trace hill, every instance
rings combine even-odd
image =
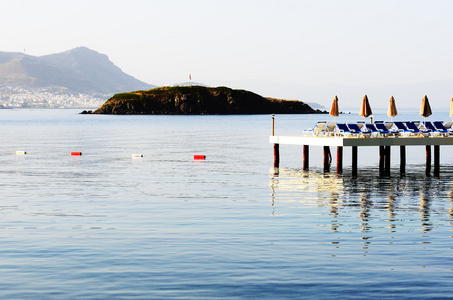
[[[74,93],[95,94],[93,93],[106,94],[112,94],[127,90],[148,89],[153,87],[153,86],[138,80],[124,72],[110,61],[107,55],[96,52],[85,47],[79,47],[65,52],[37,57],[28,55],[22,53],[6,52],[0,52],[0,86],[4,86],[21,87],[31,89],[47,88],[62,91]]]
[[[225,87],[219,87],[215,88],[200,86],[176,86],[174,87],[164,87],[143,91],[139,91],[117,94],[112,97],[93,113],[100,114],[158,114],[181,115],[216,114],[295,114],[318,113],[326,113],[318,110],[314,110],[308,105],[302,102],[295,100],[282,100],[269,98],[265,98],[252,92],[243,90],[235,90]]]

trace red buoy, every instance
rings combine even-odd
[[[194,160],[205,160],[206,156],[204,155],[194,155]]]
[[[71,152],[71,155],[74,156],[81,156],[82,154],[82,152]]]

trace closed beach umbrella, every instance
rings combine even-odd
[[[332,104],[331,109],[329,114],[334,117],[336,122],[336,117],[340,116],[339,115],[339,109],[338,100],[337,96],[335,96],[332,102]]]
[[[452,96],[450,107],[450,115],[452,118],[453,121],[453,98]]]
[[[393,117],[394,117],[398,114],[397,111],[394,97],[392,96],[391,96],[389,101],[389,105],[387,114],[392,120],[393,122]]]
[[[366,94],[363,98],[363,99],[360,112],[359,115],[365,118],[371,115],[372,115],[372,111],[370,106],[369,103],[367,95]]]
[[[425,95],[422,100],[422,102],[420,111],[420,115],[423,116],[425,121],[426,121],[426,117],[429,117],[432,113],[432,111],[429,102],[428,97]]]

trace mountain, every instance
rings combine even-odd
[[[85,47],[80,47],[65,52],[37,57],[28,55],[22,53],[4,52],[0,52],[0,86],[18,86],[31,89],[47,88],[69,92],[89,94],[97,93],[104,94],[111,94],[125,91],[129,91],[153,88],[153,86],[138,80],[124,72],[110,61],[107,55],[99,53]]]
[[[225,87],[219,87],[215,88],[200,86],[175,86],[157,88],[145,91],[139,91],[117,94],[112,97],[93,113],[100,114],[157,114],[180,115],[219,114],[292,114],[327,113],[312,109],[309,105],[297,100],[284,100],[269,98],[265,98],[252,92],[244,90],[235,90]],[[81,113],[92,113],[85,111]]]

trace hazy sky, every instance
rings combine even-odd
[[[412,84],[420,81],[453,80],[453,1],[382,0],[376,1],[348,0],[295,0],[263,1],[241,0],[216,1],[212,0],[192,1],[175,0],[75,1],[53,0],[1,0],[0,5],[0,51],[26,52],[31,55],[42,55],[65,51],[82,45],[108,55],[111,61],[127,73],[150,84],[161,85],[187,81],[190,73],[193,81],[215,86],[222,85],[248,89],[267,96],[303,99],[308,97],[307,89],[328,85],[360,87],[358,93],[366,92],[366,86],[379,85]],[[329,106],[334,95],[338,93],[341,101],[341,88],[337,91],[333,88],[321,103]],[[445,95],[453,96],[453,91],[446,91]],[[386,93],[385,104],[391,95]]]

